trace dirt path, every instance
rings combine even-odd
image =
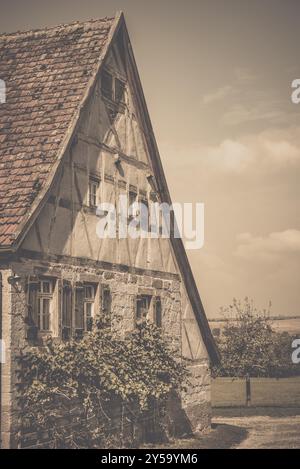
[[[233,417],[216,417],[212,420],[217,424],[225,424],[239,427],[247,430],[248,434],[246,438],[240,443],[232,447],[237,449],[256,448],[290,448],[300,448],[300,415],[295,416],[281,417],[259,416]]]

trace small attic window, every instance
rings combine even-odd
[[[125,99],[125,83],[117,78],[115,78],[115,100],[118,104],[120,102],[124,103]]]
[[[93,208],[97,207],[97,201],[98,203],[97,197],[98,193],[97,195],[99,185],[99,181],[95,180],[94,178],[90,177],[89,182],[89,189],[88,198],[89,206]]]
[[[102,95],[107,99],[117,104],[121,103],[124,104],[125,102],[125,82],[122,80],[114,76],[109,72],[107,70],[103,70],[102,74],[101,83],[101,87]]]
[[[101,89],[103,96],[111,100],[113,100],[113,78],[111,74],[105,70],[102,72],[101,83]]]

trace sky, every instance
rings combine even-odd
[[[74,21],[113,15],[120,10],[124,12],[158,145],[173,201],[180,202],[203,202],[205,206],[205,244],[201,250],[187,251],[208,318],[218,317],[220,308],[229,304],[233,298],[251,297],[260,309],[272,302],[272,315],[300,315],[300,106],[291,102],[291,82],[300,76],[299,46],[300,40],[300,2],[296,0],[150,0],[100,0],[70,1],[0,0],[0,32],[6,32],[43,27]]]

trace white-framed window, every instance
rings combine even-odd
[[[98,198],[97,196],[98,192],[99,182],[92,178],[90,178],[89,181],[89,189],[88,198],[89,206],[94,208],[97,207],[98,202]]]
[[[95,290],[95,286],[93,285],[85,285],[84,288],[84,329],[86,332],[91,331],[93,327],[94,318],[94,314]]]
[[[30,325],[31,327],[35,326],[39,332],[51,332],[51,314],[53,294],[54,285],[54,281],[51,279],[43,279],[29,284],[29,311]]]

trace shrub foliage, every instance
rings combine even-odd
[[[121,407],[134,408],[136,422],[153,406],[160,409],[160,415],[164,414],[164,407],[170,393],[182,390],[187,374],[186,366],[176,355],[170,344],[162,335],[160,330],[153,325],[141,324],[131,333],[124,337],[99,322],[93,331],[87,334],[80,340],[73,340],[57,344],[50,338],[47,343],[47,347],[41,348],[36,347],[21,357],[22,390],[20,400],[23,426],[34,427],[39,431],[50,430],[52,439],[56,446],[97,447],[108,444],[110,422],[111,418],[107,410],[117,402]],[[70,437],[62,423],[66,404],[69,411],[71,406],[78,417],[78,435],[74,429]],[[122,427],[118,430],[122,433]]]

